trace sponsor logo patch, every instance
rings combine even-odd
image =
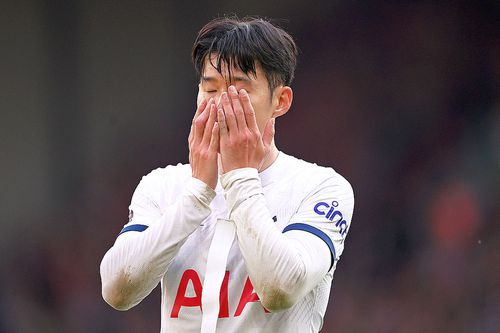
[[[331,204],[326,202],[318,202],[314,207],[314,212],[319,215],[324,216],[330,221],[335,222],[335,227],[339,227],[339,231],[342,237],[344,237],[347,231],[347,224],[343,217],[342,211],[338,210],[339,203],[336,201],[332,201]]]

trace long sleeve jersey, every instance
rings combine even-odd
[[[207,258],[217,219],[228,219],[235,224],[236,236],[230,248],[220,292],[217,332],[318,332],[321,328],[329,297],[334,272],[344,248],[344,242],[350,226],[354,204],[353,192],[349,182],[332,169],[306,162],[280,152],[275,162],[261,173],[251,168],[237,169],[221,176],[215,191],[199,180],[191,178],[191,166],[180,164],[154,170],[142,179],[133,195],[129,210],[129,221],[122,229],[115,243],[104,257],[101,266],[103,290],[110,289],[107,299],[115,299],[114,306],[124,310],[136,305],[160,283],[162,296],[161,309],[161,332],[199,332],[203,315],[202,304],[203,289],[212,287],[203,283],[207,268]]]

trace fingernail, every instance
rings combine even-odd
[[[241,89],[240,92],[240,94],[247,95],[247,93],[245,89]]]
[[[222,97],[224,100],[228,100],[228,96],[226,92],[224,92],[222,93]]]
[[[228,90],[233,94],[237,94],[237,92],[236,88],[232,85],[230,86],[229,86]]]
[[[213,102],[214,101],[213,97],[211,97],[208,102],[209,104]]]

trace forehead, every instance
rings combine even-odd
[[[255,65],[256,73],[249,73],[245,74],[240,68],[233,66],[229,70],[226,63],[221,63],[221,72],[218,71],[216,67],[214,67],[217,61],[217,55],[212,55],[210,59],[207,57],[205,58],[204,63],[203,69],[201,75],[201,81],[224,81],[227,83],[241,82],[255,84],[262,84],[267,85],[267,79],[265,75],[259,62],[256,62]]]

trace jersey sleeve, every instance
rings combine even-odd
[[[105,300],[116,309],[125,310],[135,306],[153,290],[167,271],[171,263],[186,240],[211,213],[210,204],[217,193],[202,181],[189,176],[186,180],[176,180],[173,176],[179,176],[179,172],[170,171],[169,175],[165,174],[166,169],[157,169],[142,179],[133,196],[131,206],[131,219],[125,226],[113,245],[106,253],[102,259],[100,269],[102,284],[102,293]]]
[[[339,259],[344,249],[344,242],[350,226],[354,207],[354,197],[352,187],[346,179],[336,173],[335,175],[325,179],[306,196],[299,207],[296,213],[292,217],[288,224],[283,230],[284,233],[294,230],[301,230],[313,234],[326,243],[331,253],[331,261],[330,270]]]
[[[295,304],[324,278],[329,269],[329,261],[330,257],[329,248],[313,234],[295,230],[283,234],[276,226],[268,207],[257,169],[249,168],[242,168],[233,170],[221,176],[221,183],[223,187],[230,218],[235,224],[238,244],[245,262],[247,272],[255,290],[263,306],[269,311],[279,311],[289,308]]]
[[[165,181],[161,179],[161,173],[166,172],[165,170],[157,169],[142,177],[133,194],[129,208],[128,222],[123,227],[118,235],[122,234],[129,231],[144,231],[150,226],[152,222],[157,220],[161,217],[162,213],[160,206],[159,199],[162,196],[160,184]]]

